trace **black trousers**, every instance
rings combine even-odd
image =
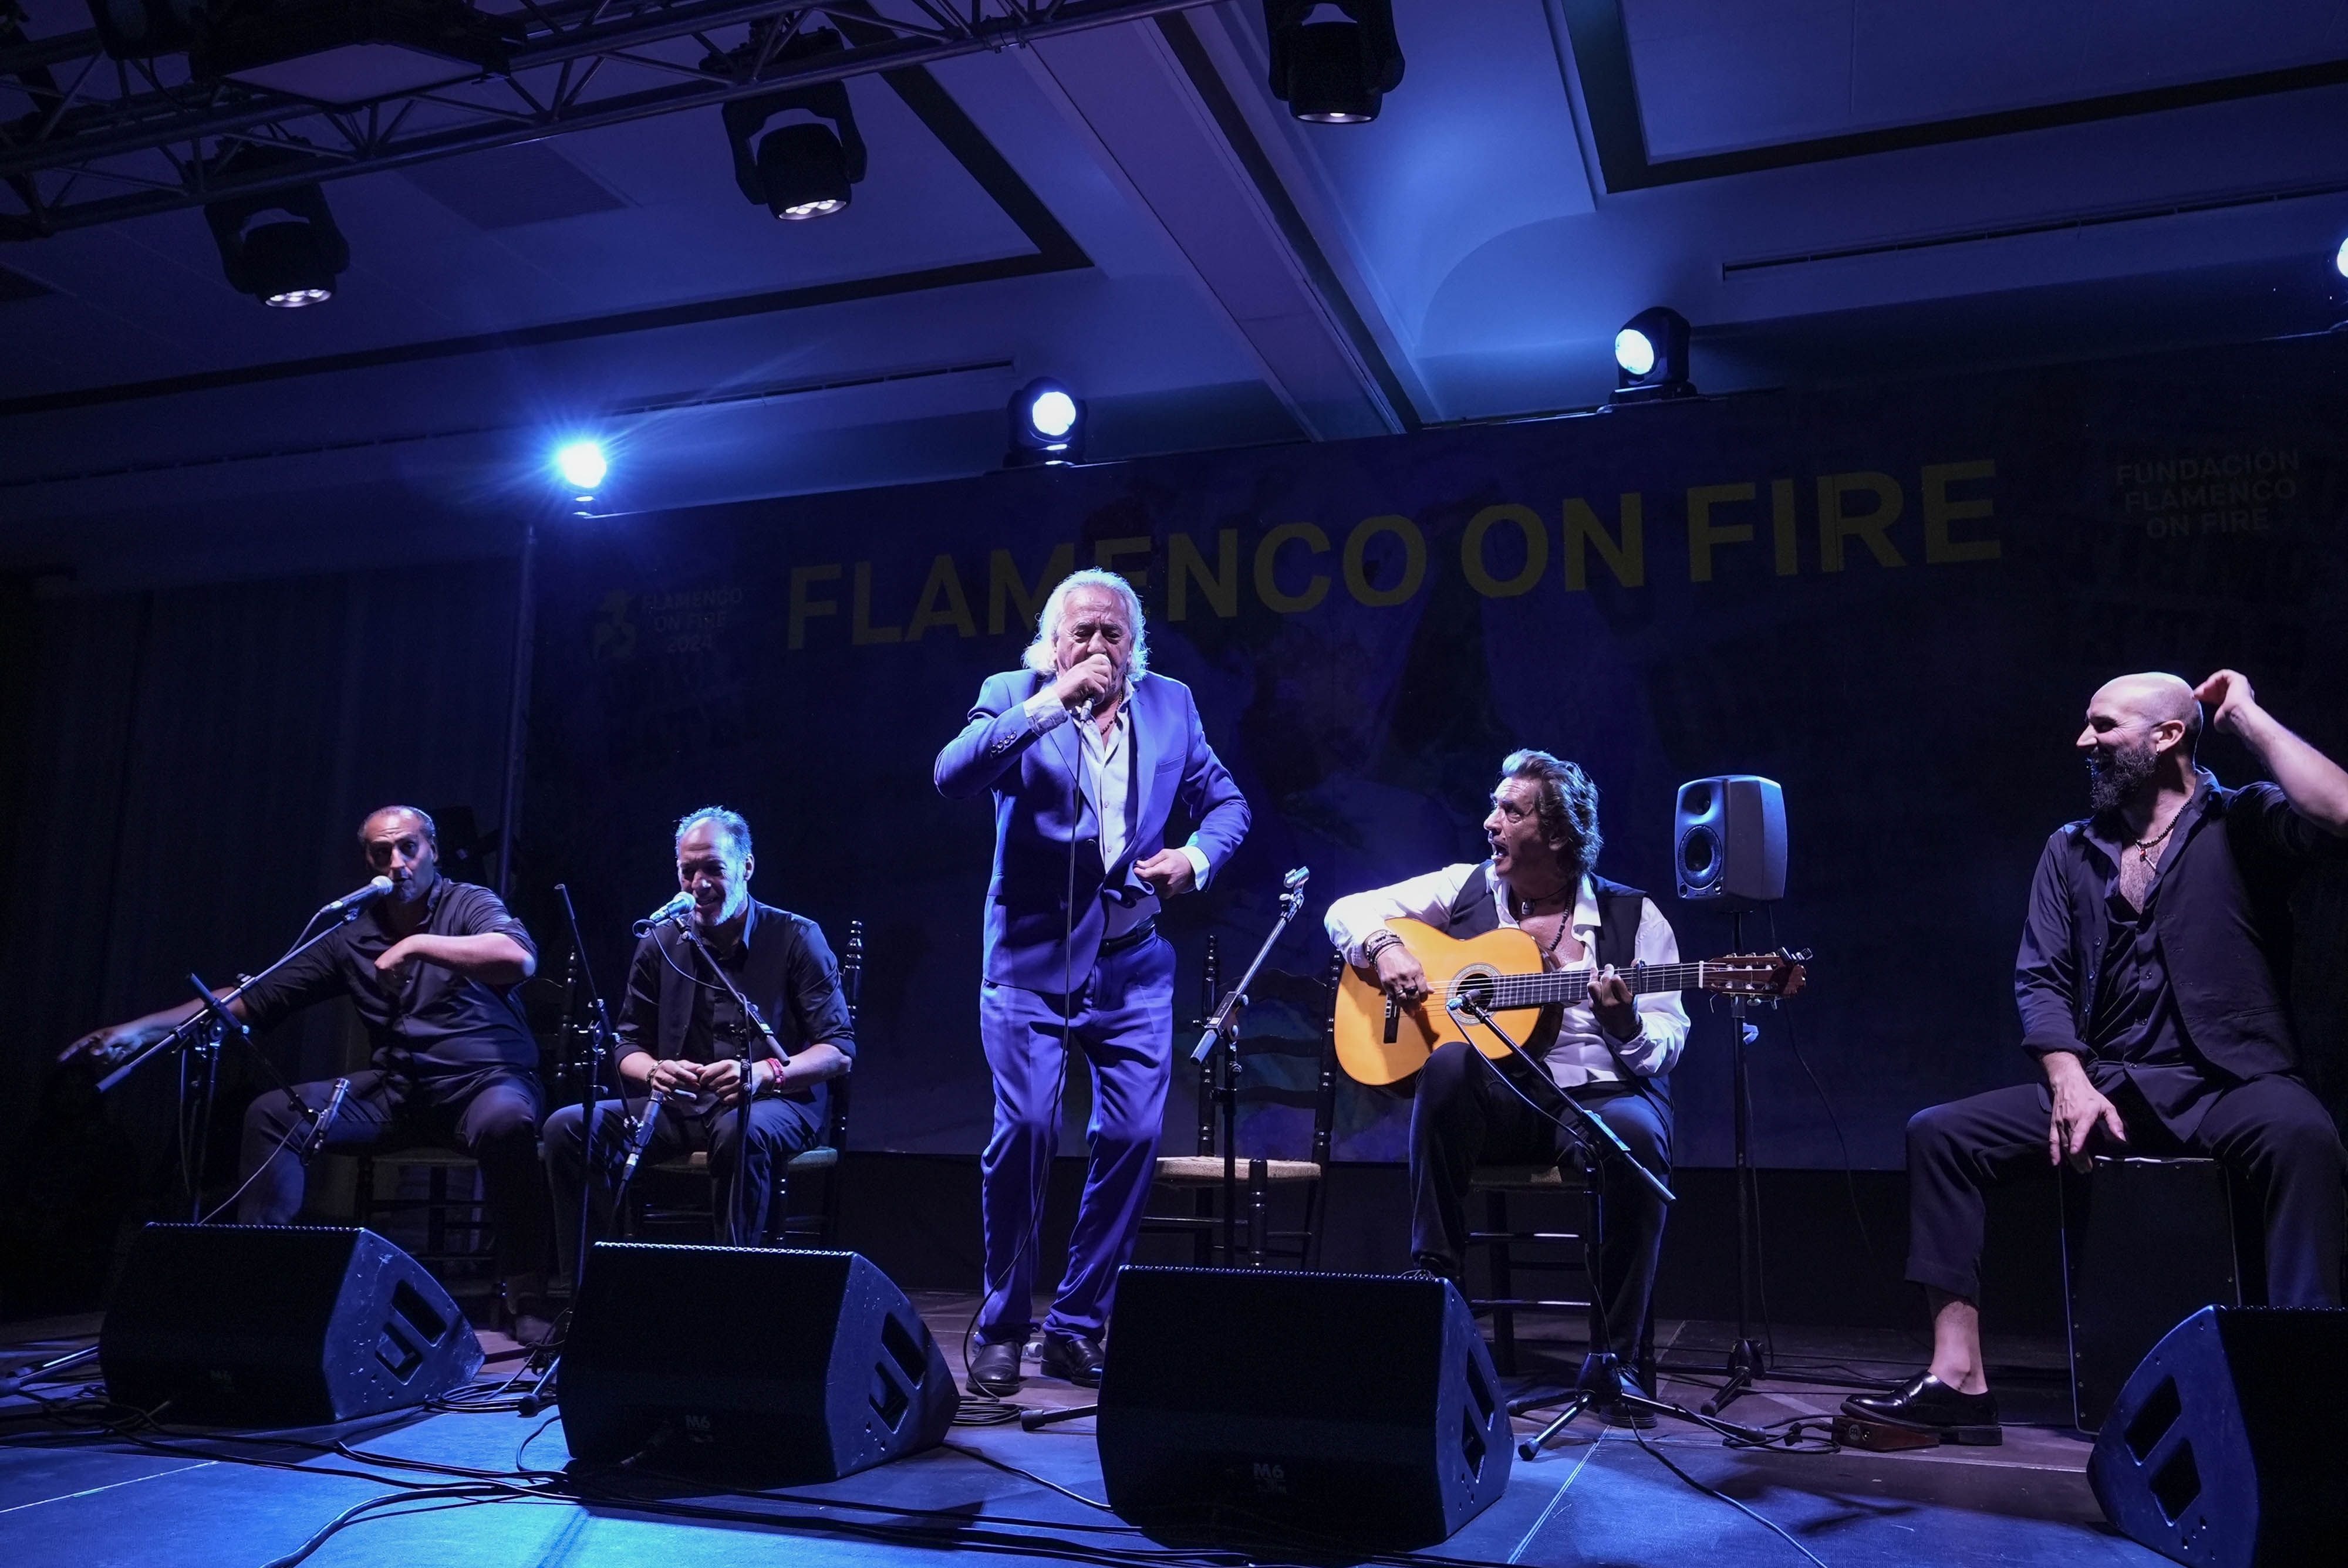
[[[1460,1041],[1439,1046],[1417,1078],[1411,1122],[1410,1181],[1413,1197],[1413,1254],[1422,1264],[1457,1279],[1462,1273],[1469,1229],[1465,1212],[1470,1174],[1477,1164],[1547,1163],[1561,1159],[1572,1141],[1499,1080],[1502,1067]],[[1627,1367],[1633,1365],[1650,1300],[1664,1226],[1665,1206],[1638,1177],[1615,1164],[1602,1172],[1601,1245],[1594,1286],[1611,1347]],[[1586,1085],[1571,1091],[1575,1102],[1601,1116],[1642,1164],[1668,1183],[1673,1118],[1667,1101],[1646,1087],[1618,1081]],[[1537,1102],[1560,1093],[1552,1085],[1536,1081],[1526,1090]]]
[[[738,1161],[738,1115],[728,1110],[705,1119],[686,1114],[674,1105],[664,1105],[639,1165],[636,1180],[644,1180],[643,1166],[705,1148],[713,1181],[713,1222],[717,1241],[756,1245],[766,1241],[776,1168],[816,1143],[821,1132],[810,1106],[790,1099],[768,1097],[752,1101],[747,1162]],[[558,1109],[547,1121],[542,1140],[546,1173],[554,1196],[557,1252],[566,1276],[575,1268],[584,1173],[582,1129],[584,1105],[575,1104]],[[601,1098],[597,1103],[596,1145],[599,1176],[593,1185],[596,1230],[601,1235],[612,1234],[611,1195],[623,1159],[621,1102]],[[743,1221],[737,1233],[732,1212],[737,1167],[744,1165]],[[649,1102],[648,1096],[626,1101],[626,1114],[640,1118]]]
[[[2172,1134],[2137,1093],[2106,1088],[2127,1130],[2128,1143],[2116,1145],[2098,1128],[2088,1146],[2090,1153],[2212,1157],[2225,1163],[2233,1180],[2245,1184],[2264,1221],[2267,1302],[2277,1307],[2333,1307],[2340,1304],[2343,1224],[2343,1151],[2331,1115],[2305,1085],[2291,1078],[2270,1077],[2240,1081],[2214,1097],[2190,1139]],[[1986,1190],[2009,1182],[2052,1178],[2055,1170],[2048,1155],[2051,1091],[2043,1083],[1999,1090],[1926,1109],[1907,1123],[1907,1151],[1911,1192],[1908,1279],[1971,1301],[1978,1301]]]
[[[480,1073],[454,1091],[369,1071],[350,1074],[350,1091],[325,1139],[325,1149],[353,1154],[373,1148],[430,1144],[458,1149],[479,1163],[494,1227],[497,1266],[501,1280],[542,1274],[547,1267],[547,1200],[536,1151],[541,1095],[535,1076],[519,1071]],[[333,1084],[319,1081],[263,1094],[249,1105],[243,1122],[241,1175],[257,1175],[241,1203],[238,1218],[243,1224],[290,1224],[299,1215],[306,1174],[297,1156],[283,1146],[286,1137],[304,1119],[294,1100],[323,1109]]]

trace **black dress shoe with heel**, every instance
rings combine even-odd
[[[973,1394],[983,1397],[1003,1398],[1017,1391],[1023,1381],[1021,1368],[1022,1341],[1011,1340],[978,1345],[970,1359],[966,1385]]]
[[[1952,1388],[1927,1371],[1919,1374],[1893,1393],[1850,1396],[1843,1402],[1843,1412],[1857,1419],[1935,1433],[1943,1442],[1983,1446],[2003,1444],[1995,1399],[1990,1393],[1968,1394]]]
[[[1100,1385],[1106,1351],[1097,1338],[1053,1333],[1045,1337],[1041,1358],[1041,1370],[1045,1375],[1062,1378],[1077,1386],[1097,1389]]]

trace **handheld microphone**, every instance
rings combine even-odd
[[[1079,703],[1076,710],[1076,716],[1081,720],[1089,721],[1094,717],[1097,700],[1088,696]]]
[[[326,1104],[318,1113],[312,1124],[302,1155],[304,1163],[323,1150],[326,1138],[343,1106],[350,1088],[350,1080],[345,1076],[335,1081]]]
[[[632,933],[640,938],[647,934],[655,927],[663,922],[686,915],[695,907],[695,901],[690,894],[680,891],[650,916],[633,923]]]
[[[627,1129],[625,1160],[617,1182],[617,1190],[623,1192],[632,1180],[643,1153],[650,1143],[653,1131],[664,1104],[670,1096],[670,1090],[661,1089],[653,1091],[643,1115]]]
[[[320,913],[342,914],[395,892],[395,884],[389,876],[378,875],[364,887],[327,904]]]

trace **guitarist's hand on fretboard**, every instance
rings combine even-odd
[[[1631,984],[1608,966],[1591,978],[1586,999],[1596,1021],[1613,1040],[1627,1040],[1639,1034],[1643,1027],[1636,1012]]]

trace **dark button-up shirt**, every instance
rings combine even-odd
[[[855,1051],[854,1033],[836,961],[818,924],[803,917],[752,900],[737,948],[719,961],[773,1030],[786,1057],[816,1043],[829,1043],[852,1059]],[[739,1010],[698,949],[675,924],[664,922],[638,942],[618,1025],[621,1057],[640,1050],[663,1059],[683,1058],[705,1062],[736,1054],[734,1041],[721,1026],[734,1020]],[[825,1086],[788,1096],[807,1106],[819,1125],[828,1111]],[[753,1027],[752,1058],[775,1055]]]
[[[2296,1055],[2286,1009],[2291,938],[2289,897],[2302,872],[2315,860],[2348,856],[2348,843],[2293,809],[2278,786],[2265,782],[2228,791],[2204,769],[2161,861],[2157,881],[2139,920],[2116,922],[2118,857],[2127,840],[2114,823],[2070,823],[2049,837],[2034,878],[2016,967],[2016,993],[2028,1051],[2065,1050],[2086,1058],[2100,1085],[2124,1075],[2134,1080],[2166,1122],[2199,1121],[2193,1101],[2210,1086],[2294,1070]]]
[[[412,962],[396,989],[375,968],[376,960],[401,937],[385,926],[386,900],[371,903],[313,948],[243,993],[247,1019],[256,1030],[264,1029],[297,1009],[339,995],[349,998],[367,1031],[376,1069],[427,1089],[457,1093],[486,1071],[536,1072],[539,1053],[514,986],[495,987],[432,962]],[[504,933],[535,957],[536,948],[524,927],[489,889],[441,877],[429,894],[422,932],[450,938]]]
[[[2157,908],[2162,889],[2158,877],[2183,843],[2175,832],[2156,851],[2156,879],[2148,886],[2142,908],[2130,907],[2121,892],[2119,868],[2133,842],[2113,835],[2118,825],[2098,818],[2090,821],[2085,834],[2111,866],[2104,897],[2107,933],[2085,1036],[2091,1079],[2108,1094],[2123,1081],[2132,1085],[2178,1138],[2190,1137],[2219,1082],[2191,1047],[2160,950]],[[2201,804],[2199,792],[2183,809],[2180,824],[2191,819]]]

